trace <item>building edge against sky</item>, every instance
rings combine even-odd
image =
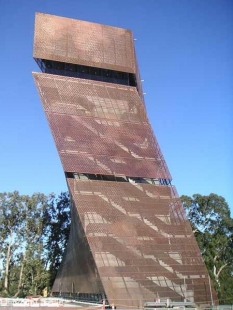
[[[146,301],[152,301],[156,298],[170,298],[175,301],[186,301],[209,304],[216,300],[216,295],[210,284],[208,274],[189,223],[175,189],[171,182],[171,177],[147,117],[132,34],[129,30],[78,20],[45,14],[37,13],[35,22],[34,49],[33,55],[42,72],[33,74],[64,170],[72,202],[71,210],[72,220],[70,236],[66,252],[52,290],[54,295],[88,297],[98,300],[105,296],[110,303],[122,307],[139,306]]]

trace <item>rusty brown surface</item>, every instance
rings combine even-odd
[[[49,15],[39,14],[36,19],[34,57],[70,62],[136,73],[139,88],[102,82],[42,73],[33,73],[35,81],[61,160],[65,172],[74,173],[73,178],[67,175],[67,181],[72,200],[72,219],[71,232],[65,256],[53,287],[53,292],[106,294],[109,302],[122,307],[140,307],[144,301],[152,301],[156,298],[170,298],[175,301],[181,301],[185,299],[199,303],[211,303],[211,292],[206,268],[175,188],[171,186],[145,183],[136,183],[132,178],[150,178],[171,180],[170,174],[147,117],[143,98],[143,94],[133,46],[131,31]],[[78,178],[78,173],[84,173],[125,177],[125,182],[84,180]],[[215,291],[211,291],[215,300]],[[115,41],[114,50],[111,44]]]
[[[208,276],[201,256],[189,224],[184,215],[183,208],[178,198],[174,198],[170,187],[142,184],[93,181],[83,181],[69,178],[68,182],[71,193],[76,205],[81,222],[83,228],[106,293],[111,302],[122,305],[135,306],[141,300],[153,300],[154,296],[165,298],[169,296],[172,300],[180,301],[184,295],[189,299],[195,298],[195,302],[202,302],[209,299]]]
[[[89,22],[41,13],[37,13],[35,21],[34,44],[34,49],[33,58],[46,59],[57,61],[77,64],[89,66],[109,69],[126,72],[135,72],[135,59],[132,32],[128,30]]]
[[[121,175],[125,175],[135,177],[143,177],[171,179],[170,175],[147,118],[145,110],[140,97],[135,87],[126,86],[94,81],[90,81],[74,78],[63,77],[49,74],[37,73],[33,73],[49,123],[60,155],[64,170],[71,172],[81,172],[98,174]]]

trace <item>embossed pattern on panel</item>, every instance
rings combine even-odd
[[[119,71],[135,73],[135,59],[132,34],[129,30],[84,21],[71,19],[47,14],[37,13],[35,22],[34,45],[34,49],[33,58],[48,59],[62,62],[78,64],[89,66],[116,70]]]
[[[45,14],[37,13],[35,27],[34,57],[44,73],[33,73],[34,78],[56,145],[66,176],[72,203],[72,222],[68,245],[53,287],[52,292],[58,296],[74,297],[82,294],[97,298],[105,296],[110,304],[115,304],[118,308],[141,307],[145,301],[153,301],[157,298],[169,298],[174,301],[187,301],[211,305],[216,295],[210,284],[208,274],[189,223],[175,188],[171,183],[171,176],[147,117],[139,71],[135,54],[131,31],[123,29]],[[98,81],[92,75],[93,66],[98,75]],[[85,65],[88,69],[86,75],[80,75]],[[67,70],[73,66],[74,70],[71,78]],[[53,72],[53,65],[62,65]],[[108,71],[113,69],[111,79]],[[119,74],[119,79],[113,76]]]
[[[63,166],[65,171],[102,174],[126,175],[136,177],[144,177],[170,179],[171,178],[161,152],[152,131],[140,98],[135,88],[127,86],[118,86],[101,82],[88,81],[80,79],[63,77],[46,74],[34,73],[35,80],[50,124]]]
[[[190,300],[203,301],[209,298],[210,291],[206,292],[206,288],[208,276],[200,252],[194,239],[190,225],[185,217],[183,208],[178,198],[174,197],[172,188],[147,184],[121,183],[117,182],[85,181],[73,179],[68,179],[69,187],[80,217],[82,225],[89,244],[107,295],[110,300],[116,304],[120,301],[125,305],[135,305],[132,301],[122,300],[124,296],[137,296],[138,300],[147,298],[151,301],[156,294],[162,298],[169,296],[172,300],[180,301],[185,296]]]

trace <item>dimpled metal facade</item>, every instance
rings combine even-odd
[[[53,294],[73,296],[78,294],[105,295],[109,302],[120,307],[139,306],[146,301],[152,301],[157,298],[170,298],[174,301],[190,301],[198,303],[210,303],[215,294],[210,287],[208,275],[189,223],[185,217],[184,211],[175,189],[171,184],[171,177],[148,120],[143,99],[142,90],[134,49],[132,33],[128,30],[77,20],[37,13],[35,22],[34,57],[44,73],[33,73],[35,81],[59,154],[66,177],[72,201],[72,222],[69,240],[65,255],[53,287]]]

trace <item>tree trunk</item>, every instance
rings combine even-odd
[[[7,249],[6,262],[5,271],[4,286],[4,290],[7,294],[8,293],[9,279],[9,269],[11,257],[11,251],[12,235],[12,231],[10,237],[10,241],[7,245]]]
[[[14,296],[15,297],[17,297],[19,294],[21,290],[22,286],[23,273],[24,265],[26,258],[26,250],[23,255],[23,257],[20,270],[19,281],[17,291]]]
[[[215,280],[220,288],[220,282],[219,278],[220,274],[224,269],[225,268],[226,268],[228,264],[226,263],[224,264],[220,267],[218,271],[217,270],[216,266],[214,265],[213,269],[213,273],[215,278]]]

